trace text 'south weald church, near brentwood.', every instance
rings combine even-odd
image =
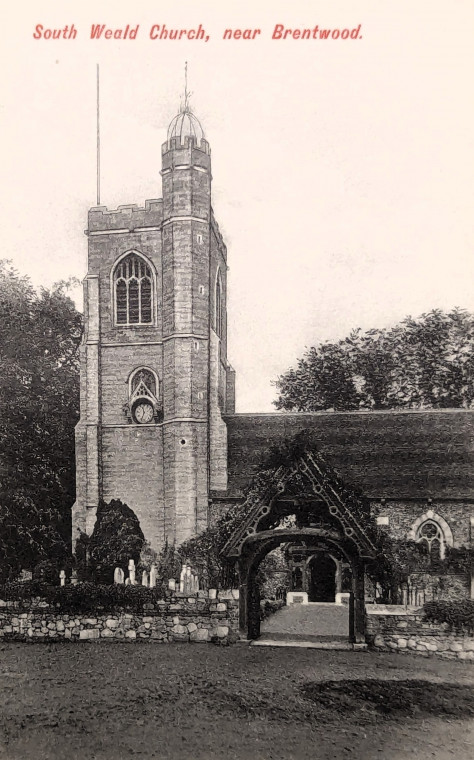
[[[162,198],[111,210],[101,206],[90,209],[88,220],[88,269],[85,281],[85,330],[81,352],[81,417],[76,430],[77,496],[73,511],[73,547],[80,533],[92,534],[99,500],[121,499],[133,509],[152,548],[158,551],[165,541],[180,543],[202,532],[218,513],[245,500],[244,489],[273,445],[307,430],[309,443],[293,466],[278,468],[264,493],[253,495],[254,505],[226,549],[240,566],[241,598],[249,569],[263,547],[293,542],[293,589],[309,594],[310,601],[321,601],[321,587],[308,570],[313,559],[321,558],[321,571],[332,576],[332,597],[344,591],[348,566],[355,607],[356,627],[363,634],[364,562],[375,550],[344,490],[355,486],[377,516],[377,522],[394,537],[424,542],[428,551],[442,557],[447,547],[471,545],[473,527],[474,471],[472,459],[474,412],[468,409],[254,414],[235,414],[235,374],[227,357],[227,250],[211,205],[211,150],[200,123],[186,105],[170,124],[162,152]],[[275,515],[299,515],[296,526],[287,521],[275,537]]]

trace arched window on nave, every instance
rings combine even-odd
[[[444,558],[445,554],[445,546],[446,544],[443,532],[440,526],[436,521],[429,519],[424,522],[418,527],[416,539],[430,557],[433,562]]]

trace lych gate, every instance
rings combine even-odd
[[[365,643],[364,577],[366,561],[374,556],[375,548],[368,503],[344,484],[322,456],[312,447],[299,447],[289,462],[264,471],[256,478],[243,508],[244,517],[225,546],[224,552],[227,558],[236,562],[239,577],[240,599],[240,632],[252,640],[260,635],[259,592],[256,581],[259,564],[270,551],[283,544],[290,548],[290,553],[316,559],[320,557],[334,561],[339,572],[343,565],[351,574],[349,602],[349,638],[354,643]]]

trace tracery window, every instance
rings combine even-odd
[[[155,375],[152,371],[145,368],[139,368],[132,376],[130,385],[131,395],[132,398],[137,396],[152,397],[156,398],[157,394],[156,381]]]
[[[431,558],[434,561],[444,558],[445,550],[445,541],[443,533],[438,523],[433,520],[427,520],[418,528],[417,535],[417,542],[421,544],[427,553]]]
[[[153,320],[153,278],[151,268],[141,257],[134,253],[130,253],[117,264],[114,273],[115,305],[115,320],[117,325],[132,325],[151,324]]]
[[[125,408],[125,412],[129,421],[139,424],[148,424],[161,421],[162,417],[162,406],[159,399],[159,387],[157,377],[153,371],[147,368],[142,367],[134,371],[129,380],[129,400]]]

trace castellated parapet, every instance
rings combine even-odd
[[[164,143],[162,145],[162,156],[163,156],[170,151],[175,150],[197,150],[210,157],[211,153],[210,146],[206,139],[202,138],[199,140],[193,136],[187,135],[181,139],[178,137],[172,137]]]
[[[145,200],[145,206],[141,207],[136,204],[122,205],[116,209],[110,210],[104,206],[93,207],[89,210],[88,219],[88,234],[95,231],[112,230],[120,230],[132,232],[138,229],[160,226],[163,220],[163,199]]]

